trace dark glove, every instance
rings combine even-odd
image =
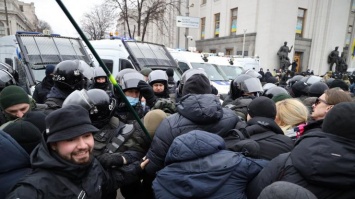
[[[140,93],[146,100],[146,104],[150,107],[152,107],[154,104],[156,100],[156,95],[155,97],[154,92],[151,86],[144,81],[142,79],[140,82],[139,80],[138,86],[137,86],[140,91]]]
[[[104,168],[120,167],[123,166],[124,163],[122,155],[117,153],[111,153],[113,154],[107,153],[105,153],[97,157],[98,160]]]

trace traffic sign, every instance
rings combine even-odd
[[[200,24],[200,18],[196,17],[179,16],[178,17],[177,15],[176,20],[177,27],[195,28],[199,28]]]

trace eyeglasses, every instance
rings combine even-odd
[[[321,103],[322,102],[327,105],[331,105],[329,104],[324,100],[319,98],[318,97],[314,103],[315,106]]]

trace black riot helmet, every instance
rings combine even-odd
[[[10,73],[11,72],[5,71],[7,70],[0,69],[0,91],[6,87],[7,86],[12,85],[16,85],[16,82],[14,78]]]
[[[109,122],[113,114],[113,112],[116,106],[116,101],[114,98],[110,98],[106,92],[101,89],[93,89],[87,90],[83,89],[81,90],[75,90],[65,99],[63,103],[63,107],[70,105],[79,105],[85,108],[89,113],[90,118],[94,126],[101,128]]]
[[[189,69],[185,71],[182,76],[180,81],[178,83],[178,92],[181,96],[182,94],[183,87],[187,80],[191,77],[196,74],[202,74],[206,76],[208,79],[208,76],[204,70],[202,69]]]
[[[292,77],[293,78],[288,79],[286,83],[287,83],[288,87],[290,87],[295,83],[298,81],[299,81],[303,78],[305,77],[301,75],[296,75]]]
[[[320,97],[325,91],[325,90],[329,89],[328,85],[326,83],[322,82],[317,82],[315,83],[314,83],[309,87],[308,92],[308,96],[313,97]]]
[[[261,84],[260,79],[251,76],[247,74],[242,74],[238,76],[231,82],[230,87],[230,95],[233,100],[237,99],[237,98],[241,97],[246,93],[258,93],[263,91],[262,85]]]
[[[264,93],[268,90],[273,87],[277,87],[278,86],[272,83],[267,83],[265,84],[264,84],[262,88],[263,88],[263,93]]]
[[[251,69],[249,69],[245,71],[241,74],[246,74],[251,76],[255,78],[260,78],[258,79],[262,78],[262,75],[256,71]]]
[[[91,69],[89,65],[83,61],[81,60],[66,60],[57,64],[57,65],[54,70],[53,75],[54,85],[62,91],[66,93],[70,93],[75,90],[80,90],[86,88],[87,84],[87,81],[92,78],[93,74]]]
[[[119,80],[118,83],[123,91],[125,91],[129,89],[137,89],[139,81],[144,81],[144,76],[140,73],[139,72],[134,70],[130,72],[122,74],[122,76],[118,77],[118,76],[115,78]]]
[[[276,87],[269,88],[266,92],[264,92],[263,96],[265,96],[271,99],[276,96],[280,95],[281,94],[285,94],[289,95],[289,92],[285,89],[281,87],[276,86]]]

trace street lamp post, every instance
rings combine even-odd
[[[187,51],[188,47],[188,40],[187,36],[189,35],[189,28],[185,28],[185,48]],[[188,18],[189,14],[189,0],[187,0],[186,5],[186,15]]]
[[[10,31],[8,17],[7,7],[6,0],[4,0],[5,13],[6,19],[7,30],[7,34],[10,35]]]
[[[243,29],[244,33],[243,35],[243,39],[242,52],[242,56],[244,59],[244,54],[245,40],[245,36],[247,29]]]

